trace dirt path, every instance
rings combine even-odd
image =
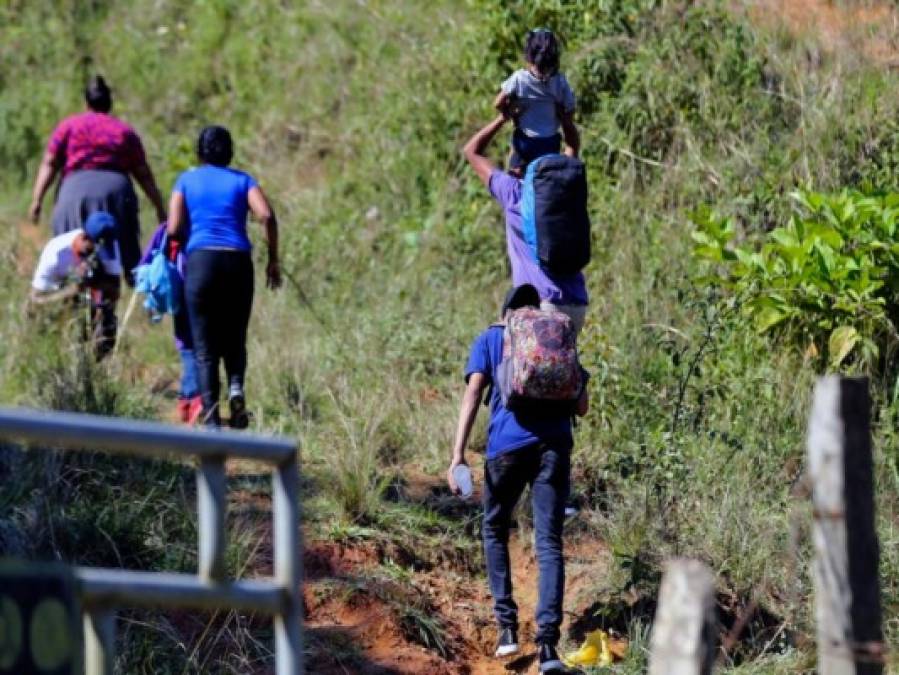
[[[495,675],[537,672],[534,644],[537,566],[530,541],[530,529],[513,532],[510,544],[515,595],[521,621],[520,639],[525,651],[519,659],[503,662],[492,657],[496,637],[490,599],[482,573],[477,577],[454,565],[441,565],[430,570],[416,572],[393,588],[379,577],[379,565],[390,564],[390,558],[376,545],[368,543],[349,545],[326,541],[308,541],[305,555],[306,579],[304,591],[307,619],[313,642],[320,641],[310,668],[322,673],[445,673],[469,675]],[[578,533],[566,537],[566,607],[573,610],[569,618],[579,617],[592,602],[589,592],[600,575],[606,572],[610,557],[602,543]],[[415,631],[401,618],[404,593],[426,596],[429,613],[443,628],[446,656],[416,644]]]
[[[503,662],[492,657],[496,636],[484,579],[466,579],[448,569],[417,574],[412,582],[433,597],[435,614],[444,627],[449,655],[447,659],[414,643],[388,603],[363,589],[335,592],[335,581],[340,580],[350,585],[366,577],[366,571],[377,565],[377,551],[371,547],[348,547],[327,542],[310,542],[305,555],[306,577],[304,596],[307,611],[306,626],[322,649],[313,662],[315,672],[326,673],[362,672],[379,673],[441,673],[484,675],[536,672],[533,644],[537,569],[529,545],[518,540],[511,544],[515,593],[521,617],[520,639],[525,650],[520,658]],[[584,571],[586,556],[569,556],[568,595],[573,598],[587,577]],[[591,555],[593,561],[600,561],[602,556]],[[596,571],[594,562],[590,575]]]

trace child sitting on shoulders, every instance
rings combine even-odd
[[[499,111],[514,119],[515,125],[512,141],[512,151],[509,163],[511,169],[521,169],[533,160],[543,155],[560,153],[562,136],[558,133],[560,126],[570,155],[577,156],[580,146],[579,134],[574,124],[575,96],[564,74],[559,72],[559,46],[555,35],[548,29],[541,28],[529,31],[525,42],[524,57],[527,67],[516,71],[503,83],[494,105]]]

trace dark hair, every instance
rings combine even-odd
[[[212,125],[205,127],[201,132],[197,144],[197,155],[202,162],[218,166],[228,166],[233,156],[233,142],[229,131],[221,126]]]
[[[560,59],[559,55],[560,51],[557,39],[552,31],[544,28],[540,28],[529,31],[525,40],[524,55],[526,62],[535,65],[539,73],[545,76],[551,76],[558,70]]]
[[[96,74],[89,82],[85,90],[85,99],[88,106],[92,111],[104,113],[109,112],[112,106],[112,94],[110,89],[102,76]]]

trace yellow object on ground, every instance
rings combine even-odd
[[[579,666],[606,666],[614,663],[608,634],[600,628],[587,634],[581,647],[577,651],[567,654],[562,660],[568,667]]]

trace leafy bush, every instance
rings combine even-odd
[[[470,46],[465,51],[473,72],[479,72],[478,81],[495,88],[512,69],[522,67],[522,44],[527,28],[549,25],[558,35],[564,46],[562,65],[578,96],[578,115],[587,132],[586,144],[591,144],[591,136],[598,136],[603,144],[584,154],[588,161],[603,160],[611,150],[623,149],[654,161],[672,160],[685,149],[678,140],[694,135],[711,139],[723,132],[751,134],[756,125],[783,126],[784,110],[776,96],[757,97],[752,94],[765,89],[773,91],[778,83],[753,33],[718,2],[689,6],[658,0],[623,0],[616,2],[559,2],[552,0],[501,3],[473,0],[479,19],[479,28],[470,32]],[[493,57],[484,65],[482,55],[485,51]],[[746,124],[750,108],[753,125]],[[621,163],[628,167],[630,158]]]
[[[881,356],[886,356],[897,340],[895,299],[899,284],[899,244],[895,243],[899,205],[899,194],[868,195],[850,190],[831,195],[801,190],[791,194],[797,210],[785,225],[769,232],[759,247],[749,243],[737,246],[738,228],[733,218],[721,218],[706,210],[695,214],[694,255],[717,266],[722,275],[706,278],[731,290],[758,332],[782,336],[829,368],[870,369]]]

